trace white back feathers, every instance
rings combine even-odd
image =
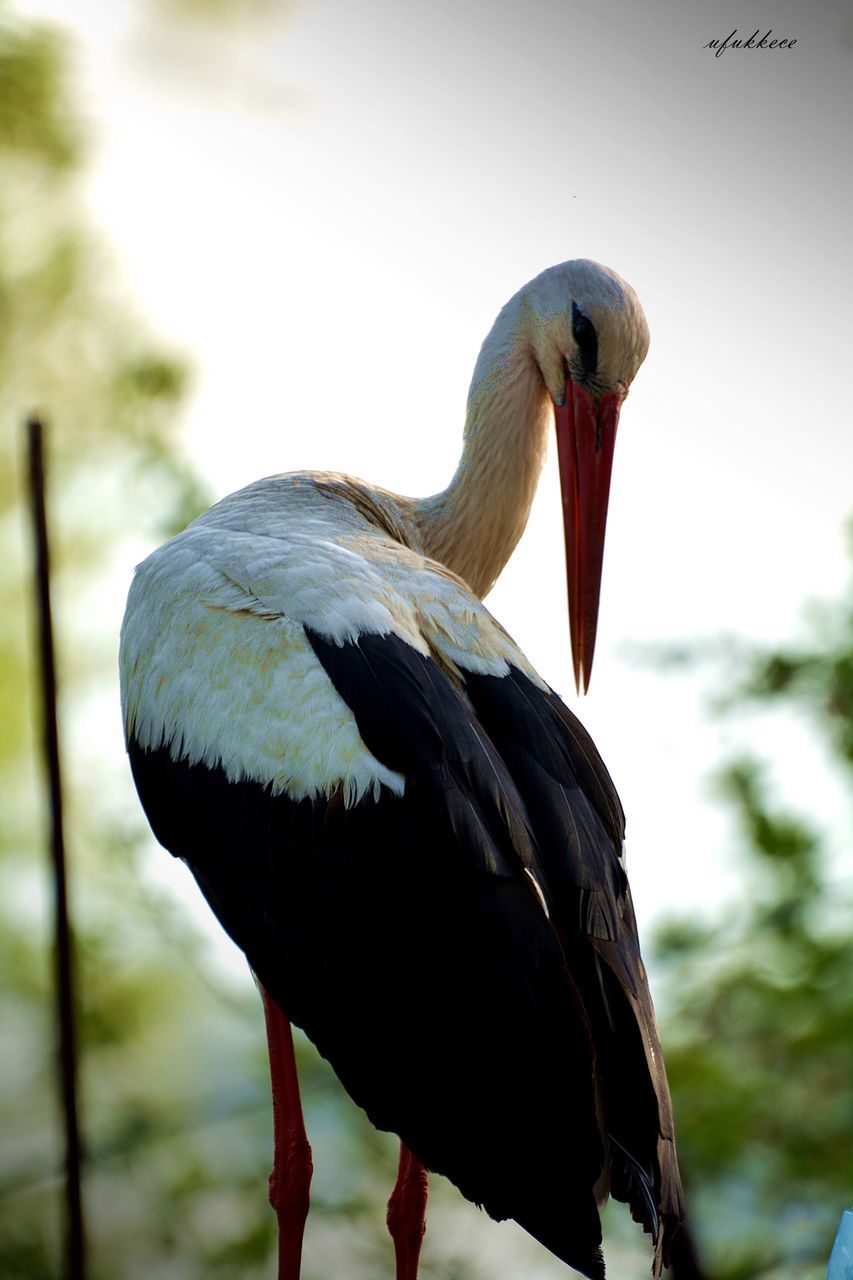
[[[357,640],[360,634],[396,635],[452,672],[460,668],[503,676],[509,659],[536,678],[524,658],[469,589],[446,569],[391,537],[383,525],[394,518],[402,535],[406,517],[400,509],[384,511],[382,525],[369,517],[361,487],[341,479],[304,474],[266,478],[223,500],[141,564],[132,583],[122,635],[120,661],[126,734],[146,751],[168,746],[173,759],[222,767],[231,782],[250,778],[294,799],[330,794],[341,785],[348,806],[385,786],[402,795],[406,780],[376,759],[360,738],[353,714],[333,686],[305,636],[305,626],[340,644]]]

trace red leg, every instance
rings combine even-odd
[[[278,1280],[299,1280],[304,1229],[309,1207],[309,1190],[313,1167],[311,1152],[304,1125],[297,1077],[291,1025],[271,998],[261,986],[265,1017],[271,1073],[274,1133],[274,1162],[269,1181],[269,1200],[277,1216],[279,1255]]]
[[[419,1256],[425,1229],[425,1218],[428,1189],[427,1171],[414,1154],[401,1142],[397,1180],[387,1207],[386,1222],[394,1243],[396,1258],[396,1280],[417,1280]]]

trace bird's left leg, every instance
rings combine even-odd
[[[419,1257],[425,1229],[425,1218],[428,1189],[427,1171],[414,1154],[401,1142],[397,1180],[387,1206],[386,1222],[394,1243],[396,1258],[396,1280],[417,1280]]]
[[[278,1280],[299,1280],[304,1229],[309,1207],[309,1190],[313,1168],[312,1155],[305,1128],[300,1099],[291,1026],[273,999],[261,988],[266,1025],[271,1074],[274,1130],[274,1162],[269,1181],[269,1199],[278,1220]]]

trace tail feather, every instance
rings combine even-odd
[[[657,1206],[654,1178],[613,1134],[608,1133],[611,1152],[611,1194],[617,1199],[628,1204],[634,1219],[642,1224],[645,1230],[657,1240],[660,1233],[660,1221]]]

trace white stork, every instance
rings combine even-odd
[[[301,1026],[375,1125],[401,1137],[400,1170],[388,1213],[400,1280],[414,1280],[424,1225],[427,1169],[441,1173],[497,1220],[513,1218],[560,1259],[590,1277],[604,1276],[598,1208],[609,1194],[625,1202],[655,1240],[653,1274],[658,1275],[683,1210],[669,1094],[624,866],[624,817],[615,789],[590,737],[482,604],[525,528],[552,423],[556,423],[567,549],[571,631],[576,682],[586,688],[592,665],[611,463],[619,408],[648,348],[648,327],[634,291],[613,272],[590,261],[571,261],[544,271],[506,303],[482,347],[469,394],[462,460],[447,490],[424,500],[401,497],[339,474],[299,473],[265,478],[224,499],[143,562],[133,580],[122,633],[121,668],[126,737],[136,785],[157,839],[186,862],[224,928],[244,951],[265,995],[277,1146],[270,1193],[279,1218],[280,1280],[298,1280],[312,1160],[301,1115],[289,1023]]]

